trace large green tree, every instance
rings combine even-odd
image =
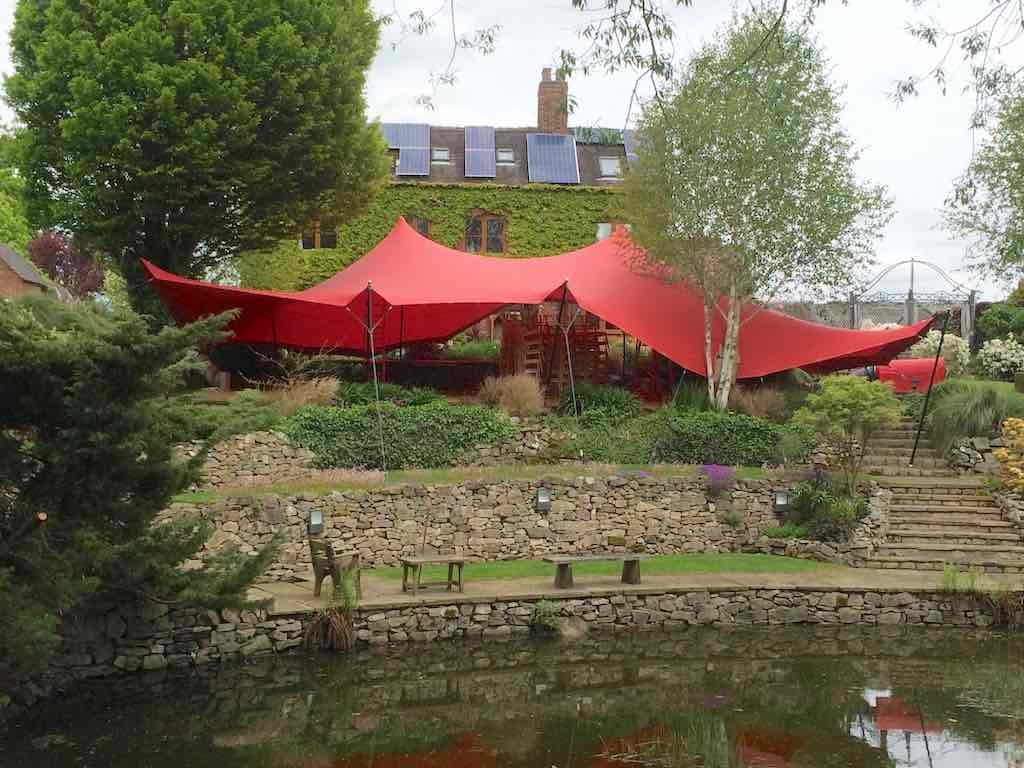
[[[1015,87],[1002,97],[991,132],[976,154],[947,204],[946,219],[952,230],[975,244],[975,265],[999,281],[1008,281],[1024,276],[1024,159],[1024,88]]]
[[[197,277],[240,251],[294,233],[312,217],[350,215],[367,202],[386,170],[386,155],[378,129],[365,119],[364,76],[377,48],[378,23],[364,0],[19,0],[10,43],[16,72],[6,82],[8,99],[24,128],[23,169],[32,210],[42,225],[57,226],[86,238],[115,259],[137,297],[142,288],[139,256],[179,273]]]
[[[646,107],[641,121],[639,158],[624,181],[624,219],[632,225],[633,240],[646,248],[645,260],[668,268],[701,292],[704,302],[705,352],[709,395],[718,408],[726,408],[738,365],[740,329],[751,315],[741,313],[742,304],[755,299],[769,300],[780,290],[793,284],[839,286],[869,257],[873,241],[888,218],[888,205],[881,188],[860,184],[855,175],[856,152],[839,122],[840,106],[836,88],[828,81],[825,57],[808,37],[782,23],[774,38],[764,42],[764,21],[755,15],[737,19],[721,36],[698,52],[670,88]],[[725,335],[719,339],[713,332],[715,315],[722,314]]]
[[[218,338],[223,316],[182,328],[166,327],[154,334],[141,317],[129,312],[108,312],[94,304],[66,305],[45,296],[0,303],[0,502],[0,685],[44,663],[57,642],[59,617],[70,610],[86,609],[91,598],[115,596],[120,601],[144,600],[228,606],[244,604],[246,586],[265,568],[273,554],[271,546],[252,559],[230,550],[208,560],[205,568],[183,569],[182,564],[197,557],[212,530],[202,520],[185,518],[155,526],[154,519],[188,478],[186,467],[172,461],[159,399],[183,382],[182,372],[195,364],[194,346]]]

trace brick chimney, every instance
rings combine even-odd
[[[542,77],[538,87],[538,103],[537,126],[540,133],[568,133],[568,84],[560,75],[557,80],[552,78],[552,68],[543,68]]]

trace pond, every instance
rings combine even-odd
[[[1024,767],[1024,636],[927,629],[806,628],[632,633],[579,639],[396,647],[347,656],[287,656],[238,666],[176,674],[158,673],[84,684],[63,700],[39,705],[0,737],[3,766],[290,768],[690,768],[807,768],[894,766],[957,768]]]

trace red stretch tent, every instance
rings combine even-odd
[[[666,281],[634,267],[636,249],[625,241],[624,233],[558,256],[524,259],[485,257],[452,249],[425,238],[400,219],[390,233],[364,257],[317,286],[294,293],[229,288],[176,276],[143,261],[152,284],[176,321],[185,322],[232,308],[242,310],[231,326],[234,342],[275,344],[289,347],[366,354],[370,346],[366,327],[373,327],[373,345],[376,352],[419,341],[442,341],[506,306],[565,299],[613,324],[691,372],[705,376],[702,303],[698,294],[682,283]],[[822,372],[888,362],[922,335],[933,320],[890,330],[849,330],[807,322],[757,306],[747,306],[740,341],[739,378],[755,378],[800,367]],[[713,339],[719,346],[724,336],[724,320],[715,316]]]

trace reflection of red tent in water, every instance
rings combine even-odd
[[[445,748],[417,753],[359,753],[347,756],[332,763],[332,768],[497,768],[497,752],[479,734],[467,733],[456,736]]]
[[[898,697],[884,697],[880,696],[876,698],[875,719],[878,730],[886,732],[893,731],[933,733],[941,733],[943,729],[941,724],[925,721],[920,709],[914,708]]]

